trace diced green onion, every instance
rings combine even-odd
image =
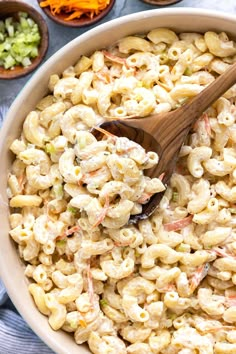
[[[68,211],[73,214],[76,214],[78,211],[78,209],[71,206],[69,208],[68,206]]]
[[[179,193],[177,192],[173,192],[172,196],[172,200],[173,202],[177,202],[178,201]]]
[[[12,68],[17,65],[21,65],[25,67],[31,65],[31,58],[34,58],[38,56],[38,49],[41,39],[39,30],[38,26],[33,19],[29,17],[27,13],[19,12],[18,14],[19,20],[17,21],[10,17],[6,18],[4,21],[0,21],[0,65],[7,69]]]
[[[56,246],[59,247],[64,247],[66,244],[66,239],[62,240],[60,240],[56,242]]]
[[[108,304],[108,303],[106,299],[101,299],[100,301],[100,305],[103,306],[109,305]]]
[[[187,67],[184,72],[184,75],[189,76],[191,76],[193,74],[192,70],[188,67]]]
[[[45,147],[45,152],[51,154],[56,152],[56,150],[54,146],[52,144],[48,143],[47,143]]]

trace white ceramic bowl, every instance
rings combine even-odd
[[[22,263],[17,254],[15,245],[8,235],[9,227],[6,187],[7,183],[7,175],[12,157],[9,151],[9,145],[19,135],[23,120],[27,114],[46,93],[49,75],[55,73],[60,73],[69,66],[74,64],[81,54],[88,54],[97,49],[105,47],[123,37],[127,35],[145,32],[158,27],[168,27],[178,32],[191,31],[204,32],[208,30],[223,31],[227,32],[232,38],[236,39],[236,16],[208,10],[184,8],[145,11],[119,18],[101,25],[85,33],[68,44],[51,57],[34,75],[17,97],[10,109],[0,134],[0,159],[1,163],[0,186],[0,210],[1,214],[0,253],[0,275],[15,306],[34,331],[58,354],[85,354],[90,352],[85,344],[79,347],[75,343],[73,337],[62,331],[54,332],[48,324],[48,319],[38,312],[27,289],[27,281],[23,273]]]

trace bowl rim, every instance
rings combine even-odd
[[[6,70],[0,71],[0,80],[10,80],[19,78],[27,75],[37,68],[41,63],[46,55],[49,45],[49,32],[48,27],[46,21],[40,12],[33,6],[23,1],[19,0],[7,0],[7,4],[10,6],[13,5],[17,5],[22,7],[22,11],[27,13],[37,23],[41,37],[39,48],[39,52],[38,56],[33,59],[31,65],[27,66],[28,67],[24,67],[16,66],[19,67],[19,70]],[[13,13],[20,11],[21,10],[17,10],[12,12]],[[0,5],[5,2],[0,1]],[[9,14],[10,16],[10,11]]]
[[[21,106],[23,98],[28,96],[35,87],[36,84],[40,82],[40,77],[55,63],[59,61],[62,55],[66,50],[70,51],[78,45],[79,45],[80,41],[85,41],[89,39],[98,31],[106,32],[115,27],[134,20],[135,22],[152,17],[169,16],[199,16],[209,18],[216,18],[220,20],[228,21],[236,23],[236,15],[214,10],[198,8],[193,8],[179,7],[177,8],[171,8],[147,10],[132,14],[129,14],[112,20],[93,28],[77,37],[61,48],[40,67],[40,70],[36,71],[15,99],[10,108],[4,120],[3,125],[0,131],[0,156],[5,144],[6,146],[7,133],[12,125],[14,124],[14,120]],[[3,255],[0,247],[0,276],[13,303],[21,315],[37,335],[44,341],[46,337],[44,328],[41,328],[27,310],[27,305],[23,306],[15,288],[12,283],[10,274],[11,272],[5,263],[7,255]],[[62,350],[59,343],[53,338],[54,336],[47,337],[47,345],[57,353],[68,354],[67,349]],[[5,213],[8,214],[9,210]]]
[[[95,16],[91,19],[75,19],[70,21],[66,21],[60,16],[54,16],[51,12],[48,6],[46,7],[41,7],[39,3],[43,1],[41,0],[37,0],[38,4],[39,5],[41,10],[53,21],[58,24],[63,26],[75,28],[83,28],[81,27],[89,26],[96,23],[106,16],[112,9],[114,5],[116,0],[110,0],[110,2],[105,9],[101,11],[98,15]]]

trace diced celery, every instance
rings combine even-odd
[[[12,25],[13,19],[12,17],[9,17],[5,19],[5,24],[6,30],[8,27],[8,26]]]
[[[35,22],[30,18],[27,19],[27,20],[29,27],[33,27],[35,24]]]
[[[26,57],[21,61],[23,62],[21,62],[24,67],[26,67],[30,65],[31,64],[31,60],[27,57]]]
[[[32,58],[34,58],[38,56],[38,48],[37,47],[33,47],[30,53]]]
[[[9,25],[7,28],[8,33],[10,37],[13,37],[14,35],[14,26],[13,25]]]
[[[19,54],[18,56],[15,52],[14,56],[14,60],[15,59],[17,63],[21,63],[22,59],[22,58]]]
[[[4,65],[5,69],[8,69],[12,67],[16,64],[15,59],[10,55],[9,55],[5,58]]]
[[[31,58],[34,58],[38,56],[38,48],[41,39],[38,26],[33,19],[29,17],[27,13],[19,12],[19,21],[16,21],[11,17],[6,18],[5,21],[0,21],[0,65],[8,69],[16,65],[20,65],[27,66],[31,64]]]
[[[21,28],[24,29],[28,29],[29,25],[27,19],[21,17],[20,20]]]
[[[5,51],[9,51],[11,48],[11,43],[10,45],[9,41],[5,41],[4,45],[4,49]]]
[[[22,18],[27,18],[28,16],[29,15],[25,12],[22,11],[18,12],[19,17]]]

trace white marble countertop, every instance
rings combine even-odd
[[[40,9],[36,0],[29,0],[27,1],[37,8],[44,16],[47,22],[49,30],[50,41],[48,51],[44,61],[48,59],[54,53],[63,46],[76,37],[95,26],[115,18],[140,11],[148,10],[156,8],[163,8],[163,6],[150,5],[140,0],[117,0],[112,10],[104,19],[92,26],[80,28],[72,28],[59,25],[46,17]],[[16,96],[33,74],[33,73],[24,77],[8,81],[4,80],[0,80],[0,120],[1,118],[1,110],[5,111],[4,107],[9,107]],[[175,4],[166,7],[188,7],[212,9],[224,12],[232,13],[236,13],[236,0],[230,0],[222,1],[216,0],[183,0]]]

